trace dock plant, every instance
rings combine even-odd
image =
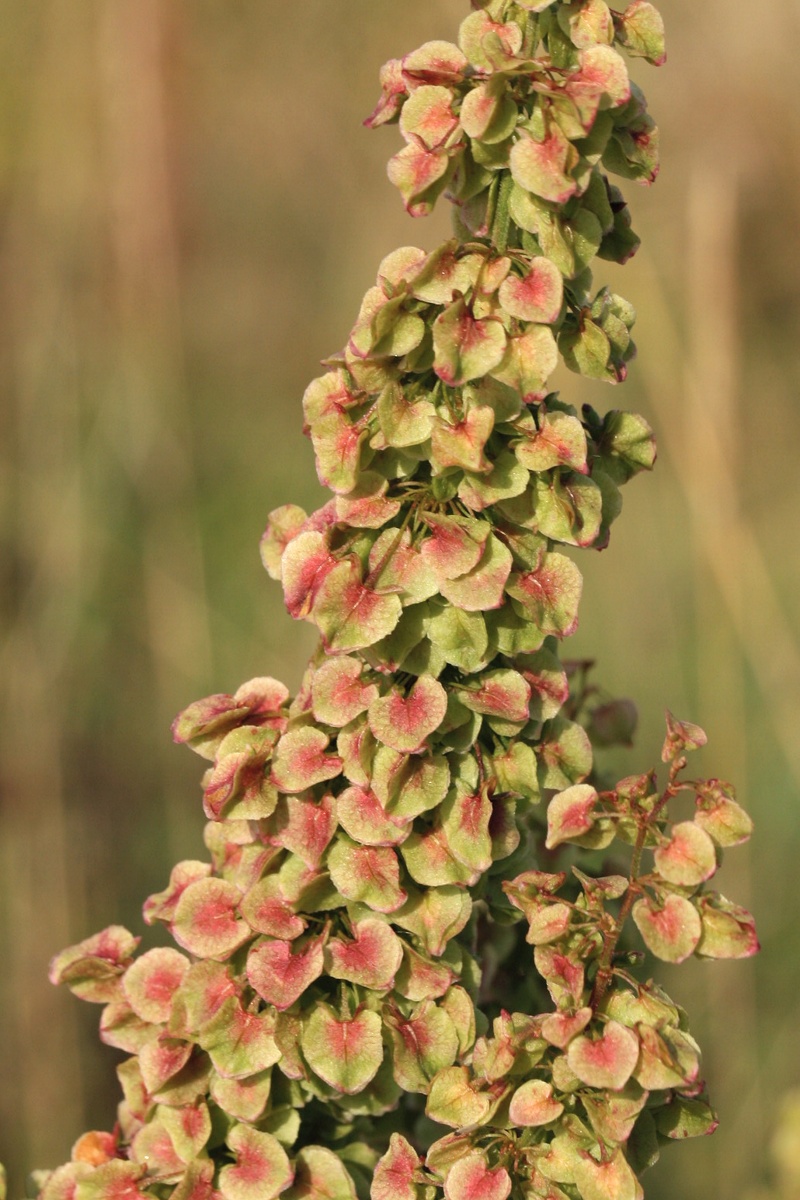
[[[137,954],[138,937],[117,924],[60,953],[50,977],[101,1008],[100,1038],[127,1055],[117,1068],[123,1096],[111,1128],[79,1136],[68,1164],[34,1176],[42,1200],[506,1200],[638,1200],[642,1175],[669,1142],[714,1131],[698,1048],[683,1011],[650,976],[653,961],[749,957],[758,947],[752,917],[710,887],[724,850],[747,839],[752,825],[727,782],[687,775],[687,756],[706,741],[698,726],[668,714],[660,767],[611,782],[593,763],[593,749],[630,741],[636,714],[629,701],[608,701],[585,664],[561,660],[561,644],[578,625],[581,553],[606,547],[625,483],[655,463],[654,434],[640,415],[575,407],[547,386],[557,364],[604,384],[622,383],[634,354],[632,304],[592,278],[596,259],[625,264],[639,245],[618,180],[652,183],[658,171],[658,134],[626,59],[665,60],[662,18],[647,0],[615,12],[602,0],[475,0],[453,43],[434,40],[382,67],[380,100],[366,125],[397,124],[403,143],[388,168],[410,216],[425,217],[442,198],[452,204],[453,237],[430,252],[406,245],[383,258],[344,347],[304,393],[304,421],[330,500],[311,516],[290,502],[271,514],[260,548],[265,568],[282,586],[288,613],[317,627],[320,642],[296,694],[269,676],[193,703],[175,719],[173,736],[208,762],[202,785],[208,860],[179,862],[163,891],[145,901],[144,922],[162,925],[172,942]]]

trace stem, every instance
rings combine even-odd
[[[613,974],[611,966],[616,948],[635,899],[637,890],[636,885],[650,820],[646,820],[640,825],[632,855],[628,889],[626,893],[613,929],[604,935],[604,946],[594,983],[590,1003],[591,1008],[596,1012],[611,982]]]

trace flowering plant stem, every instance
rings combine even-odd
[[[124,1096],[112,1129],[83,1134],[66,1165],[36,1177],[41,1200],[274,1200],[507,1200],[638,1200],[641,1176],[666,1142],[714,1130],[695,1043],[681,1009],[640,968],[644,961],[748,956],[758,948],[751,915],[709,888],[723,849],[746,840],[752,825],[725,782],[681,779],[687,754],[706,740],[699,727],[667,715],[667,785],[659,791],[655,770],[609,784],[594,762],[593,749],[630,742],[636,718],[631,702],[608,700],[588,679],[589,664],[559,661],[559,644],[576,629],[582,579],[572,554],[606,546],[626,481],[655,463],[654,435],[639,415],[574,408],[546,384],[556,365],[612,385],[623,381],[634,353],[632,305],[591,278],[595,258],[625,263],[638,247],[625,201],[609,174],[649,184],[658,172],[658,134],[622,54],[664,62],[662,19],[648,0],[635,0],[620,14],[599,0],[476,0],[454,43],[432,41],[381,69],[382,96],[367,125],[397,123],[405,143],[388,167],[411,216],[425,216],[442,195],[453,203],[453,237],[430,253],[406,246],[385,257],[343,349],[304,393],[304,417],[329,502],[311,516],[291,503],[272,513],[261,544],[265,567],[282,585],[288,612],[317,626],[321,641],[296,695],[268,676],[192,704],[176,719],[172,734],[208,761],[202,791],[210,861],[179,862],[165,889],[145,902],[144,921],[163,924],[174,943],[136,955],[138,938],[116,924],[61,953],[50,976],[102,1007],[100,1037],[129,1056],[117,1068]],[[695,797],[691,819],[675,820],[670,806],[680,791]]]

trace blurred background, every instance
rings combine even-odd
[[[0,40],[0,876],[0,1157],[11,1170],[11,1197],[20,1196],[26,1170],[64,1162],[78,1133],[114,1123],[117,1054],[96,1042],[98,1010],[50,987],[45,976],[52,953],[112,922],[142,932],[141,901],[164,884],[174,860],[201,855],[200,760],[170,742],[170,719],[191,700],[269,673],[296,687],[314,639],[309,625],[292,625],[257,556],[267,512],[290,499],[309,508],[320,502],[310,446],[301,435],[300,398],[321,357],[341,347],[382,255],[401,243],[431,247],[447,235],[446,213],[413,224],[384,172],[400,141],[394,128],[369,134],[360,123],[376,101],[379,64],[434,37],[454,38],[466,0],[226,0],[29,0],[6,6]],[[663,171],[655,189],[626,188],[644,248],[623,271],[600,264],[597,282],[610,281],[637,306],[639,357],[622,392],[562,377],[564,398],[644,411],[656,428],[661,452],[655,475],[631,483],[608,551],[577,555],[586,579],[580,630],[565,652],[598,659],[598,677],[612,694],[635,697],[641,716],[637,747],[619,762],[623,772],[646,769],[659,755],[665,706],[708,730],[702,769],[732,780],[758,823],[753,846],[731,852],[720,889],[756,911],[764,952],[745,964],[691,963],[662,977],[691,1015],[722,1124],[716,1136],[667,1152],[648,1178],[648,1197],[734,1200],[764,1182],[770,1131],[787,1087],[800,1083],[800,922],[796,897],[800,848],[800,474],[800,101],[796,66],[800,12],[795,0],[733,6],[726,0],[662,0],[670,41],[667,67],[633,66],[663,132]]]

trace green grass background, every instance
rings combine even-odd
[[[273,506],[320,501],[310,446],[301,436],[300,396],[323,356],[341,347],[382,254],[402,243],[431,247],[447,233],[445,214],[413,224],[385,178],[385,161],[400,145],[396,129],[369,133],[359,123],[376,100],[378,65],[434,37],[454,38],[465,0],[27,0],[6,6],[0,40],[0,905],[0,1150],[17,1197],[29,1167],[57,1165],[83,1129],[111,1127],[117,1096],[113,1052],[96,1043],[97,1010],[49,987],[45,970],[53,952],[111,922],[142,932],[140,902],[164,884],[172,861],[201,853],[200,760],[170,743],[169,721],[190,700],[271,673],[296,686],[313,641],[310,627],[291,623],[259,562],[256,543]],[[565,398],[642,410],[656,427],[661,451],[655,475],[633,482],[607,552],[578,555],[586,580],[580,629],[565,652],[595,658],[604,685],[639,702],[642,730],[622,770],[644,770],[658,754],[664,706],[708,729],[703,769],[734,780],[758,825],[752,847],[730,853],[720,888],[756,911],[764,953],[746,964],[692,964],[664,973],[667,988],[691,1011],[722,1125],[715,1137],[672,1150],[647,1178],[648,1197],[735,1200],[761,1179],[765,1143],[781,1091],[800,1081],[798,883],[800,773],[799,522],[800,108],[796,65],[800,12],[794,0],[733,5],[727,0],[664,0],[670,51],[666,68],[633,67],[663,131],[663,173],[654,189],[627,188],[643,249],[625,269],[598,270],[637,305],[639,357],[622,391],[560,378]]]

